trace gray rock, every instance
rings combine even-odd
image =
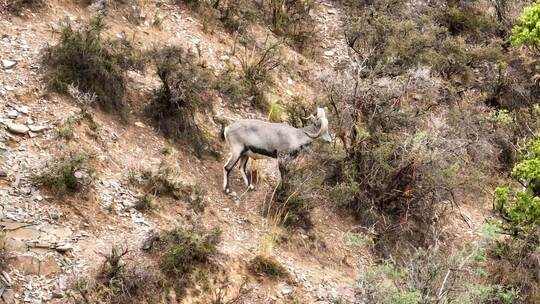
[[[2,297],[3,301],[7,304],[14,304],[15,302],[15,292],[11,289],[6,289],[2,295]]]
[[[73,250],[73,246],[71,244],[67,243],[66,244],[62,244],[56,247],[55,249],[60,252],[63,253]]]
[[[16,119],[19,115],[19,112],[15,110],[12,110],[7,113],[8,118],[12,119]]]
[[[1,62],[4,69],[10,69],[14,67],[17,63],[16,61],[11,60],[3,59]]]
[[[8,130],[13,133],[24,135],[28,133],[29,129],[29,128],[24,125],[13,123],[11,123],[7,125]]]
[[[27,127],[31,130],[30,131],[38,133],[39,132],[46,130],[49,127],[45,126],[35,125],[30,125]]]

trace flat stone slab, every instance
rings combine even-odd
[[[8,130],[13,133],[18,134],[24,135],[28,133],[29,129],[27,126],[20,124],[12,123],[8,123],[7,126]]]
[[[2,67],[5,69],[10,69],[16,66],[17,62],[12,60],[4,59],[2,60],[1,61]]]
[[[30,255],[19,255],[11,259],[10,265],[16,269],[28,275],[36,275],[47,276],[53,274],[58,273],[62,271],[60,267],[56,261],[52,256],[46,257],[42,260]]]

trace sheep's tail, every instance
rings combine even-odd
[[[226,126],[228,122],[226,119],[218,117],[214,117],[214,121],[220,125],[221,126],[220,133],[220,139],[223,141],[225,141],[225,132]]]
[[[225,141],[225,124],[221,124],[220,139],[223,141]]]

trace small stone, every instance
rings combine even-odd
[[[45,126],[34,125],[30,125],[27,127],[31,130],[30,131],[38,133],[39,132],[46,130],[49,127]]]
[[[26,195],[30,195],[32,191],[33,190],[29,187],[24,187],[20,189],[19,188],[19,193]]]
[[[286,295],[290,294],[294,291],[293,290],[290,286],[284,286],[281,290],[281,294]]]
[[[28,114],[29,112],[29,107],[27,106],[19,106],[21,107],[17,107],[16,110],[21,113],[24,114]]]
[[[332,50],[328,50],[324,52],[324,55],[327,56],[332,56],[334,55],[334,51]]]
[[[71,244],[67,243],[56,247],[55,249],[60,252],[63,253],[73,250],[73,248]]]
[[[136,122],[134,123],[137,127],[144,128],[145,128],[145,125],[141,122]]]
[[[76,171],[74,174],[75,178],[79,179],[83,178],[84,175],[82,171]]]
[[[6,271],[2,271],[1,275],[2,275],[3,280],[6,284],[7,286],[11,286],[13,282],[11,278],[7,272]]]
[[[8,174],[6,171],[2,170],[0,170],[0,178],[5,178],[9,175]]]
[[[8,118],[12,119],[16,119],[18,117],[19,113],[19,112],[15,110],[12,110],[7,113]]]
[[[15,298],[17,298],[15,292],[11,289],[7,289],[3,292],[2,297],[3,301],[7,304],[14,304],[15,302]]]
[[[28,133],[29,129],[29,128],[25,126],[20,124],[11,123],[7,125],[8,129],[10,132],[23,135]]]
[[[17,63],[16,61],[11,60],[3,59],[1,62],[4,69],[10,69],[14,67]]]

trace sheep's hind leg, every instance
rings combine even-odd
[[[225,165],[223,171],[224,176],[223,187],[225,193],[229,193],[230,192],[229,185],[229,177],[230,173],[237,163],[241,156],[241,150],[239,151],[233,151],[230,158],[229,159]]]
[[[245,184],[248,188],[248,190],[254,190],[254,187],[247,175],[247,163],[249,159],[250,158],[246,155],[243,155],[240,159],[240,160],[239,164],[243,179],[245,183]]]

